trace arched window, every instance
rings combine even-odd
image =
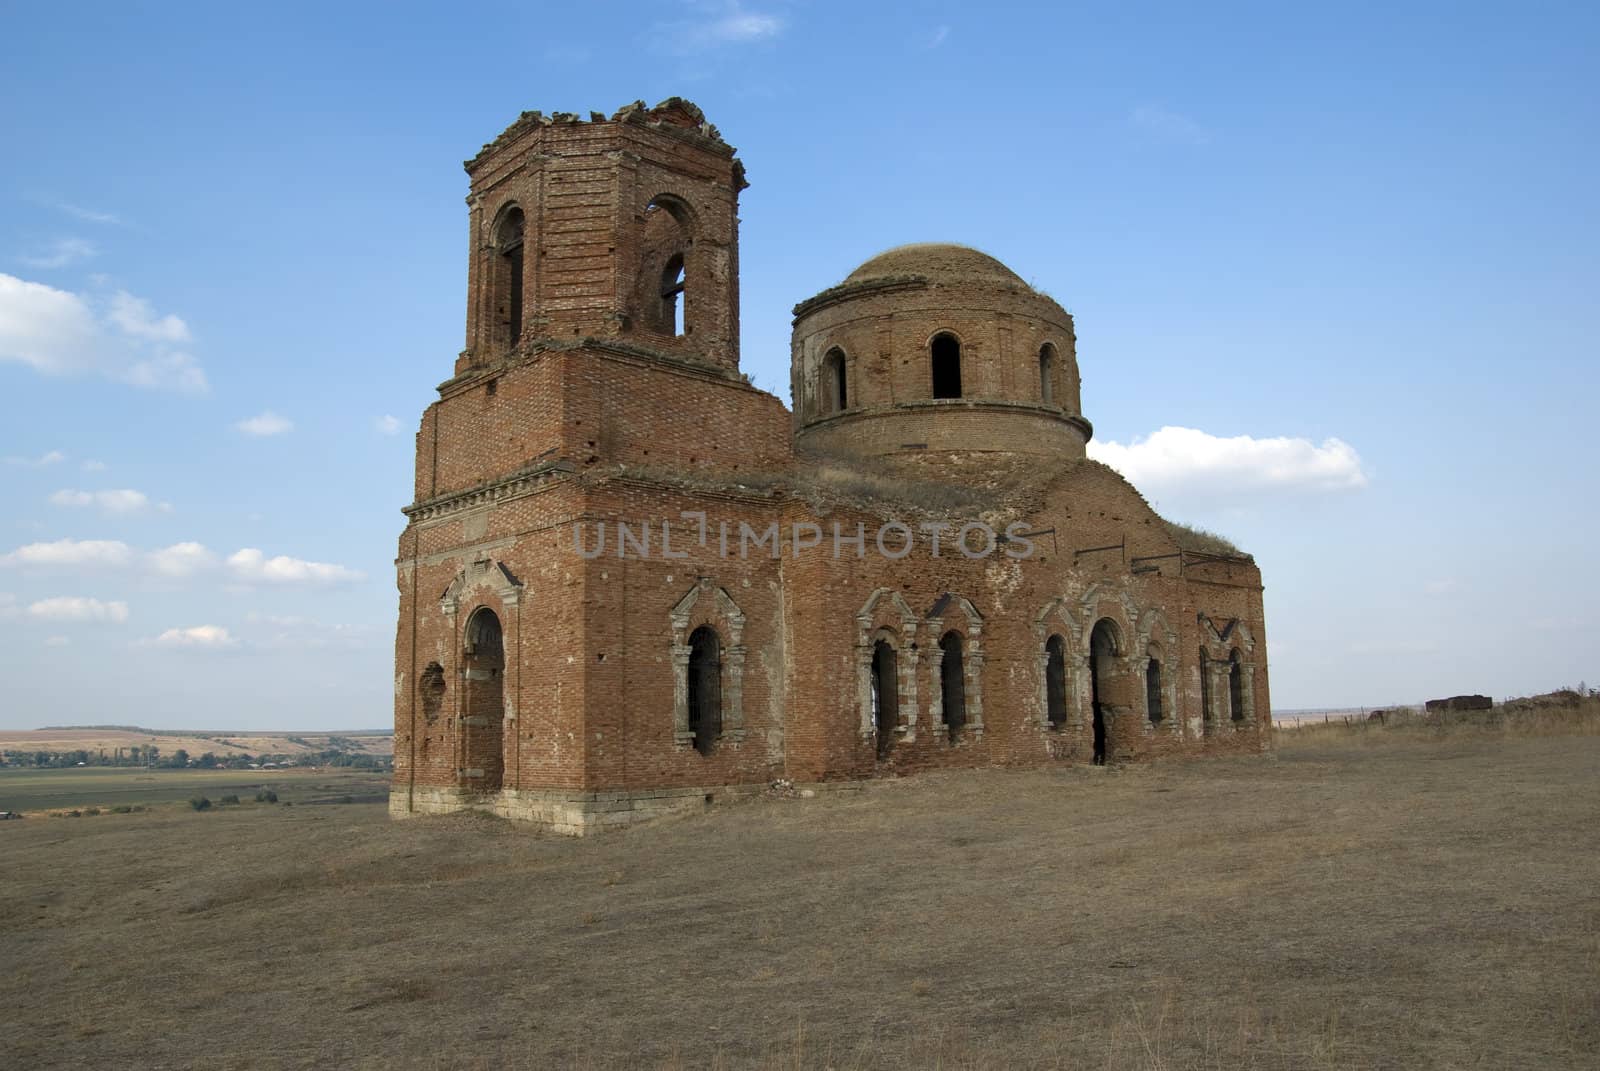
[[[1161,672],[1160,662],[1154,657],[1150,657],[1146,669],[1146,698],[1147,716],[1152,724],[1158,724],[1163,720],[1164,714],[1162,703]]]
[[[933,397],[937,399],[953,399],[962,397],[961,344],[953,334],[945,332],[937,335],[930,342]]]
[[[663,271],[660,296],[663,306],[662,323],[676,338],[686,334],[684,327],[684,306],[687,302],[679,300],[685,292],[685,268],[683,255],[677,254],[668,259]]]
[[[886,639],[878,639],[874,645],[871,666],[871,701],[877,754],[880,759],[887,757],[893,745],[895,730],[898,724],[897,654],[894,648]]]
[[[823,383],[822,387],[823,405],[823,414],[841,412],[847,408],[846,357],[841,349],[834,347],[827,352],[823,364]]]
[[[511,207],[502,214],[494,236],[494,282],[493,291],[500,344],[508,349],[516,346],[522,335],[525,218],[521,208]]]
[[[953,630],[944,634],[939,643],[941,654],[940,678],[943,719],[951,742],[956,742],[966,722],[966,708],[963,645],[962,636]]]
[[[721,644],[717,632],[709,626],[700,626],[689,637],[690,650],[687,680],[688,690],[688,727],[693,736],[693,747],[703,755],[709,755],[721,731]]]
[[[1212,698],[1211,661],[1206,650],[1202,647],[1199,651],[1199,661],[1202,721],[1208,726],[1214,721],[1213,702]]]
[[[1242,662],[1240,651],[1236,648],[1230,654],[1228,676],[1228,694],[1230,717],[1235,723],[1245,720]]]
[[[1046,674],[1047,720],[1051,729],[1060,729],[1067,721],[1065,642],[1060,634],[1052,634],[1046,644]]]
[[[1041,346],[1038,357],[1040,392],[1041,402],[1046,405],[1054,405],[1055,346],[1047,342]]]

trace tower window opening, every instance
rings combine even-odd
[[[503,344],[508,348],[516,346],[521,338],[523,326],[524,253],[525,218],[521,209],[513,207],[504,213],[495,235],[495,304]]]
[[[962,397],[961,344],[953,334],[942,333],[934,337],[931,343],[931,360],[933,397],[937,399],[954,399]]]
[[[1045,405],[1054,405],[1055,347],[1049,343],[1045,343],[1040,349],[1038,358],[1041,402]]]
[[[662,320],[675,337],[683,337],[687,332],[684,318],[686,281],[684,256],[677,254],[668,260],[663,271],[661,297],[663,313]]]
[[[824,361],[824,374],[823,379],[824,413],[843,412],[848,406],[848,399],[846,373],[846,357],[842,350],[836,347],[828,351]]]

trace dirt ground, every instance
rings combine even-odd
[[[494,819],[440,818],[393,824],[376,805],[140,814],[0,823],[0,1066],[11,1068],[883,1068],[1596,1068],[1600,1050],[1600,736],[1408,740],[1373,747],[1302,737],[1271,757],[1159,764],[1118,771],[981,772],[926,776],[806,799],[764,799],[583,841],[536,835]]]

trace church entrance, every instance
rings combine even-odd
[[[1101,619],[1095,626],[1091,635],[1090,652],[1090,674],[1093,734],[1093,762],[1097,765],[1105,765],[1108,749],[1108,733],[1107,700],[1110,694],[1110,681],[1117,652],[1115,627],[1108,619]]]
[[[879,761],[887,758],[893,746],[898,717],[897,654],[893,646],[885,640],[878,640],[874,646],[871,669],[871,697],[876,740],[876,751]]]
[[[463,752],[462,787],[475,792],[496,792],[502,788],[504,772],[504,649],[501,622],[492,610],[481,608],[468,621],[464,651],[464,705],[461,729]]]

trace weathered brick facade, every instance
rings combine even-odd
[[[527,113],[469,163],[471,230],[467,346],[420,423],[415,492],[399,551],[394,815],[482,808],[576,834],[782,780],[826,782],[977,765],[1110,761],[1264,748],[1269,707],[1260,575],[1250,558],[1212,548],[1158,517],[1125,479],[1083,456],[1092,428],[1081,412],[1073,319],[994,259],[959,246],[907,246],[881,255],[795,309],[791,412],[739,374],[737,204],[744,168],[695,106],[675,100],[589,117]]]

